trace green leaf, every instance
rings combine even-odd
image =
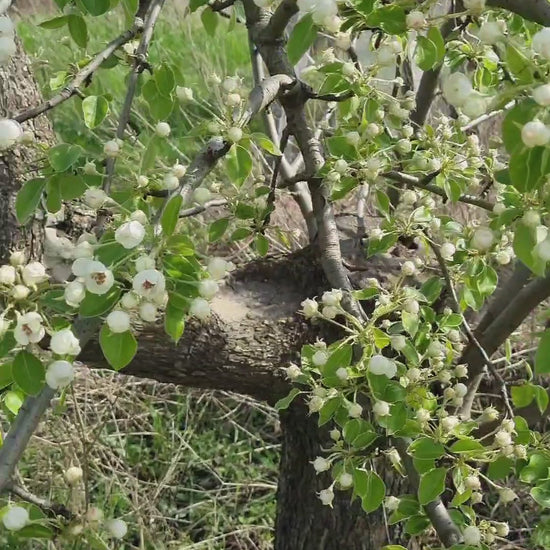
[[[47,185],[47,191],[48,195],[55,195],[56,200],[72,200],[78,198],[83,195],[87,188],[83,178],[77,175],[65,173],[59,173],[51,176]],[[59,208],[61,205],[59,201]]]
[[[158,149],[159,139],[157,136],[153,136],[149,141],[144,152],[142,156],[141,162],[141,166],[140,170],[142,174],[146,173],[148,171],[153,168],[158,154]]]
[[[533,400],[535,396],[534,386],[531,384],[522,384],[524,385],[512,386],[511,391],[511,395],[514,406],[518,408],[522,408],[528,406]]]
[[[213,36],[215,35],[219,20],[218,14],[213,11],[210,7],[206,7],[201,14],[201,20],[206,31],[208,35]]]
[[[545,411],[548,406],[550,399],[547,390],[543,387],[535,384],[534,388],[535,396],[535,400],[541,414]]]
[[[87,96],[82,102],[82,109],[85,123],[88,128],[92,129],[98,126],[106,117],[109,111],[109,103],[104,96]]]
[[[478,451],[484,451],[486,450],[482,443],[477,440],[468,438],[468,439],[459,440],[452,444],[450,448],[450,451],[457,454],[464,453],[470,453]]]
[[[287,52],[290,63],[294,65],[297,63],[313,44],[316,38],[318,30],[317,26],[315,25],[311,14],[307,14],[295,25],[289,37],[287,44]]]
[[[37,178],[25,182],[17,194],[15,205],[17,218],[20,224],[24,225],[35,212],[38,207],[43,191],[47,182],[47,180],[43,178]]]
[[[0,389],[3,389],[8,386],[13,382],[12,364],[8,363],[0,364]]]
[[[68,20],[68,16],[64,15],[59,17],[58,17],[44,21],[39,24],[40,27],[48,29],[54,29],[62,27],[66,24]]]
[[[183,201],[183,197],[179,194],[169,200],[163,213],[161,219],[161,224],[164,235],[168,237],[172,235],[175,229],[179,219],[179,214]]]
[[[360,496],[363,510],[368,513],[369,513],[377,509],[383,502],[385,495],[386,488],[383,481],[375,472],[356,469],[353,474],[354,486],[354,492]]]
[[[100,316],[110,311],[115,306],[119,299],[121,292],[119,286],[113,286],[108,292],[102,295],[98,295],[87,292],[85,297],[79,307],[79,312],[81,316],[87,318]]]
[[[388,5],[375,10],[371,13],[367,20],[369,26],[379,27],[386,32],[390,34],[401,34],[405,32],[407,28],[406,23],[406,15],[404,10],[402,7],[395,5]]]
[[[269,153],[274,156],[282,156],[282,154],[278,147],[264,134],[256,132],[251,135],[252,139],[262,148]]]
[[[269,242],[267,238],[262,234],[258,233],[255,238],[255,246],[257,251],[260,256],[265,257],[269,249]]]
[[[506,64],[507,68],[514,77],[518,85],[525,84],[530,84],[533,80],[533,75],[531,67],[531,61],[518,49],[513,46],[508,41],[506,48]]]
[[[445,56],[446,50],[445,45],[445,41],[440,31],[439,27],[435,26],[430,26],[427,33],[427,38],[436,46],[437,52],[437,63],[441,62]]]
[[[31,395],[37,394],[42,388],[45,378],[45,372],[41,361],[32,354],[25,351],[20,351],[15,357],[12,366],[12,375],[13,379],[24,392]]]
[[[545,481],[539,486],[533,487],[530,492],[532,497],[538,504],[544,508],[550,508],[550,481]]]
[[[418,492],[418,499],[421,505],[425,505],[435,500],[445,489],[445,480],[448,470],[445,468],[435,468],[421,475]]]
[[[286,397],[282,398],[276,402],[275,407],[276,410],[284,410],[288,408],[296,396],[301,393],[299,389],[293,388]]]
[[[130,330],[122,333],[113,333],[105,323],[100,332],[100,345],[103,353],[108,363],[116,370],[120,370],[129,364],[136,354],[138,345],[136,340]]]
[[[23,403],[24,397],[23,393],[19,391],[8,391],[4,397],[4,402],[9,411],[16,415],[21,407]]]
[[[156,84],[156,88],[161,95],[169,97],[175,87],[175,76],[173,70],[166,64],[162,64],[154,73],[154,80]]]
[[[240,145],[233,146],[227,156],[226,163],[228,174],[233,183],[239,187],[241,186],[252,171],[252,159],[248,150]]]
[[[173,341],[177,343],[183,334],[185,326],[185,317],[186,315],[184,310],[179,308],[174,305],[173,301],[169,300],[166,309],[164,317],[164,325],[166,333],[171,337]]]
[[[546,479],[547,478],[550,466],[550,457],[543,453],[535,452],[529,458],[529,463],[521,469],[519,477],[522,482],[531,484],[535,484],[540,480]]]
[[[81,146],[76,145],[60,144],[53,147],[48,151],[48,157],[51,167],[57,172],[63,172],[69,169],[79,158],[82,152]]]
[[[533,99],[526,99],[510,110],[505,117],[502,126],[502,135],[505,147],[508,153],[513,154],[517,151],[525,148],[521,137],[521,130],[524,124],[532,120],[540,108]]]
[[[437,63],[437,57],[438,53],[436,44],[429,39],[423,36],[417,36],[417,45],[415,53],[415,59],[420,69],[425,71],[433,68]]]
[[[537,375],[548,374],[550,373],[550,330],[545,331],[540,339],[535,357],[535,372]]]
[[[103,14],[107,12],[110,8],[110,0],[81,0],[83,4],[89,13],[93,16],[98,16]]]
[[[410,535],[417,535],[423,532],[431,523],[427,517],[423,515],[415,515],[410,518],[407,522],[405,526],[405,532]]]
[[[25,526],[21,529],[17,531],[17,536],[23,538],[34,538],[53,539],[54,533],[52,529],[45,525],[38,523],[32,523]]]
[[[17,344],[14,337],[13,330],[8,330],[0,339],[0,357],[4,357],[9,354],[10,351],[15,348],[16,344]]]
[[[409,454],[417,459],[440,459],[445,453],[444,446],[429,437],[420,437],[411,443],[408,450]]]
[[[534,257],[533,252],[536,242],[533,232],[530,228],[522,224],[516,226],[513,243],[513,250],[518,258],[537,275],[544,275],[545,271],[545,263],[537,257]]]
[[[534,147],[532,148],[525,148],[512,154],[509,161],[509,173],[512,185],[520,192],[528,192],[539,188],[542,184],[544,180],[544,176],[548,173],[549,165],[549,161],[548,152],[545,147]]]
[[[209,228],[209,242],[215,242],[223,236],[227,229],[229,224],[230,218],[220,218],[212,223]]]
[[[513,460],[506,457],[499,457],[489,464],[487,471],[487,475],[491,480],[495,481],[500,479],[504,479],[511,473],[514,462]]]
[[[87,26],[85,21],[82,16],[76,15],[68,15],[68,26],[69,32],[74,41],[79,47],[84,48],[87,46],[88,38]]]

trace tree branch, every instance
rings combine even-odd
[[[526,19],[540,24],[544,26],[550,26],[550,4],[545,0],[487,0],[487,6],[503,9],[514,13]]]
[[[33,504],[45,512],[57,516],[61,516],[69,520],[72,519],[73,515],[71,511],[63,505],[40,497],[28,491],[22,486],[16,484],[9,485],[10,492],[24,501]]]
[[[38,116],[54,108],[67,100],[77,93],[81,85],[86,83],[88,80],[107,58],[111,56],[116,50],[126,43],[132,40],[143,29],[143,21],[140,19],[136,19],[133,28],[127,31],[112,41],[84,67],[77,73],[72,81],[67,85],[63,89],[60,93],[46,101],[40,105],[16,115],[13,119],[20,123]]]
[[[137,86],[139,76],[143,71],[146,66],[147,51],[152,38],[155,25],[165,0],[152,0],[151,6],[143,28],[142,36],[138,47],[135,53],[134,65],[128,81],[127,90],[117,128],[116,135],[117,139],[123,139],[126,127],[130,117],[131,109]],[[103,187],[105,192],[109,194],[115,167],[116,157],[108,157],[106,163],[106,177]]]
[[[448,200],[449,198],[444,190],[433,184],[425,183],[427,181],[431,181],[435,175],[430,175],[425,178],[419,178],[415,176],[396,171],[389,171],[382,174],[382,176],[397,182],[407,184],[417,188],[426,190]],[[460,202],[473,205],[479,207],[488,211],[492,211],[494,207],[493,203],[489,201],[468,195],[463,195],[456,199]]]
[[[276,9],[268,23],[262,32],[262,40],[269,41],[273,41],[282,36],[291,18],[299,11],[296,0],[283,0]]]

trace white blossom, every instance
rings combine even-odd
[[[330,462],[323,457],[318,456],[315,459],[312,463],[316,473],[319,473],[330,470]]]
[[[69,385],[74,379],[74,367],[69,361],[59,360],[49,364],[45,375],[46,383],[53,389],[63,388]]]
[[[456,107],[462,106],[470,94],[473,90],[472,84],[468,77],[462,73],[458,72],[453,73],[444,80],[442,87],[443,94],[446,100],[451,104]]]
[[[166,174],[163,180],[163,189],[171,191],[177,189],[179,186],[179,178],[172,173],[167,173],[169,174]]]
[[[479,546],[481,542],[481,532],[477,527],[473,526],[469,526],[464,529],[463,534],[464,544],[471,546]]]
[[[115,232],[115,240],[125,248],[130,249],[134,248],[142,242],[145,236],[145,227],[138,221],[130,221],[122,224]]]
[[[28,511],[24,508],[20,506],[12,506],[3,514],[2,521],[6,529],[10,531],[19,531],[28,524],[30,520]]]
[[[84,283],[88,291],[93,294],[102,295],[108,292],[112,287],[114,283],[114,278],[113,274],[109,269],[105,267],[103,263],[85,258],[78,259],[73,262],[72,270],[75,275],[80,277],[84,277]]]
[[[339,380],[344,381],[348,380],[349,378],[349,373],[346,367],[339,367],[336,371],[336,375]]]
[[[391,341],[391,346],[397,351],[401,351],[405,348],[406,344],[406,340],[405,336],[401,335],[392,335],[390,339]]]
[[[550,140],[550,129],[543,123],[537,120],[533,120],[523,125],[521,132],[521,137],[524,144],[528,147],[542,146],[547,144]]]
[[[107,194],[101,189],[96,187],[90,187],[85,191],[82,199],[87,206],[94,210],[100,209],[104,205],[108,198]]]
[[[354,418],[359,418],[362,414],[363,410],[362,406],[357,403],[352,403],[348,405],[348,413],[349,417]]]
[[[494,21],[483,22],[478,32],[478,37],[483,44],[493,45],[500,41],[504,39],[502,27],[504,26],[500,22]]]
[[[155,128],[155,132],[157,136],[162,137],[167,137],[171,132],[171,128],[169,124],[165,122],[158,122]]]
[[[13,146],[22,136],[23,132],[19,123],[10,119],[0,119],[0,150],[4,150]],[[13,41],[13,39],[6,37],[0,37],[0,65],[2,62],[2,49],[3,41]]]
[[[0,268],[0,284],[10,286],[14,284],[16,280],[16,271],[14,266],[10,265],[2,265]]]
[[[243,131],[238,127],[232,127],[228,129],[227,134],[229,140],[235,143],[240,141],[242,139],[243,135]]]
[[[111,332],[116,333],[122,333],[128,331],[130,328],[130,318],[129,314],[123,311],[119,310],[112,310],[106,318],[106,322]]]
[[[407,14],[406,18],[406,22],[407,28],[415,30],[419,30],[423,28],[427,25],[427,21],[423,13],[417,10],[413,10]]]
[[[400,499],[394,496],[389,495],[391,496],[386,497],[385,501],[384,502],[385,508],[389,511],[394,511],[398,509],[400,503]]]
[[[212,198],[212,193],[208,188],[204,187],[197,187],[193,192],[193,198],[196,203],[203,205],[207,202]]]
[[[487,98],[480,93],[476,91],[472,91],[468,96],[464,102],[461,107],[462,112],[471,119],[476,118],[484,114],[487,110]]]
[[[126,522],[120,519],[109,519],[105,524],[106,529],[109,533],[111,537],[117,539],[121,539],[125,537],[127,533],[128,529]]]
[[[120,152],[120,146],[117,140],[110,140],[105,143],[103,148],[104,154],[108,157],[117,157]]]
[[[157,312],[157,308],[153,303],[145,301],[140,304],[139,309],[139,315],[142,320],[146,322],[153,322],[156,320]]]
[[[189,311],[190,315],[197,318],[201,320],[205,320],[209,318],[211,314],[211,310],[210,305],[206,299],[202,298],[195,298],[191,303]]]
[[[327,361],[329,356],[327,352],[324,350],[318,350],[313,354],[312,359],[312,361],[313,365],[317,366],[321,366],[325,365]]]
[[[31,286],[36,285],[48,279],[45,266],[39,262],[35,261],[29,263],[22,268],[22,276],[23,282],[27,285]]]
[[[544,28],[540,30],[533,36],[532,45],[533,50],[544,58],[550,61],[550,28]]]
[[[11,253],[9,261],[12,266],[19,266],[24,264],[26,259],[24,251],[15,251]]]
[[[451,416],[453,415],[442,418],[440,423],[441,425],[442,430],[447,433],[452,431],[453,430],[460,424],[460,419],[456,416]]]
[[[11,0],[0,0],[0,14],[2,14],[6,12],[10,6],[11,4]]]
[[[211,277],[216,280],[222,279],[226,274],[229,271],[233,268],[233,264],[230,262],[228,262],[222,258],[216,257],[212,257],[209,261],[207,266],[207,270]]]
[[[13,297],[14,300],[18,301],[26,299],[29,295],[31,291],[30,288],[29,288],[24,285],[19,284],[12,287],[10,295]]]
[[[103,520],[104,516],[104,514],[102,510],[97,507],[93,506],[92,506],[90,507],[89,507],[86,513],[86,520],[90,523],[95,524],[99,523]]]
[[[172,174],[179,178],[185,177],[184,176],[187,170],[186,166],[178,163],[177,163],[172,166]]]
[[[83,472],[82,468],[75,466],[71,466],[64,472],[64,476],[66,480],[69,485],[73,485],[79,482],[83,477]]]
[[[416,272],[416,268],[415,264],[411,261],[407,261],[403,263],[401,267],[401,271],[404,276],[411,276],[415,274]]]
[[[328,506],[332,506],[332,503],[334,499],[334,493],[332,487],[326,489],[324,489],[319,492],[319,499],[321,500],[322,504]]]
[[[219,290],[219,285],[215,280],[211,279],[206,279],[199,282],[199,292],[200,296],[208,300],[212,299]]]
[[[357,146],[360,144],[361,138],[360,134],[356,131],[352,131],[345,134],[345,138],[346,140],[350,145]]]
[[[532,95],[535,102],[542,106],[550,106],[550,84],[544,84],[539,86],[533,90]]]
[[[371,357],[368,364],[368,368],[370,372],[376,375],[383,375],[388,378],[392,378],[396,375],[397,371],[397,367],[395,363],[391,360],[383,356],[378,354]]]
[[[288,367],[284,368],[286,376],[291,380],[296,380],[302,373],[301,369],[296,364],[292,363],[291,363]]]
[[[50,341],[50,349],[55,353],[59,355],[71,355],[75,356],[79,354],[81,350],[80,344],[78,338],[77,339],[70,328],[65,328],[53,334]]]
[[[140,296],[146,298],[151,298],[156,295],[165,291],[165,279],[163,274],[159,271],[155,269],[146,269],[136,274],[133,279],[133,290]]]
[[[121,299],[120,303],[123,308],[127,309],[132,309],[137,307],[139,303],[139,299],[135,292],[130,291],[130,292],[125,293]]]
[[[193,90],[191,88],[179,86],[176,86],[176,95],[178,99],[181,103],[186,103],[192,101],[194,98],[193,94]]]
[[[494,241],[494,235],[492,231],[487,227],[480,227],[476,229],[473,235],[471,243],[473,248],[482,252],[490,249]]]
[[[42,324],[43,321],[41,316],[36,312],[29,312],[22,315],[18,318],[16,326],[14,330],[14,337],[17,343],[23,346],[25,346],[31,343],[37,343],[45,336],[45,330]]]
[[[318,314],[318,304],[315,300],[311,299],[307,299],[301,302],[303,316],[307,319],[314,317]]]
[[[390,404],[384,401],[376,401],[376,402],[373,406],[373,411],[375,415],[380,416],[389,416],[390,414]]]

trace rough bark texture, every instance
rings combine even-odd
[[[18,146],[14,151],[0,154],[0,264],[4,262],[13,248],[26,249],[30,257],[37,258],[41,256],[42,242],[42,223],[38,220],[32,222],[25,228],[18,227],[14,212],[14,206],[16,193],[23,181],[32,178],[41,162],[43,155],[35,146]],[[30,62],[18,40],[18,52],[7,65],[0,67],[0,118],[19,112],[30,106],[40,103],[41,97],[31,70]],[[54,135],[47,117],[39,117],[24,124],[24,130],[32,132],[36,143],[51,143]]]
[[[324,454],[322,449],[329,447],[330,441],[326,430],[317,428],[316,418],[308,416],[306,408],[301,403],[297,403],[281,416],[281,424],[283,431],[283,441],[278,492],[278,500],[275,543],[275,550],[378,550],[388,543],[384,520],[380,511],[367,516],[362,510],[358,501],[350,502],[351,492],[335,490],[334,507],[323,506],[317,496],[319,491],[328,487],[332,482],[328,474],[316,475],[311,463],[316,457]]]

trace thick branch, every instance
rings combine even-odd
[[[544,26],[550,26],[550,4],[545,0],[487,0],[487,6],[503,9],[517,14],[526,19],[540,24]]]
[[[266,41],[274,41],[282,36],[291,18],[298,12],[298,8],[296,0],[283,0],[276,9],[267,25],[264,29],[262,35],[262,39]]]

